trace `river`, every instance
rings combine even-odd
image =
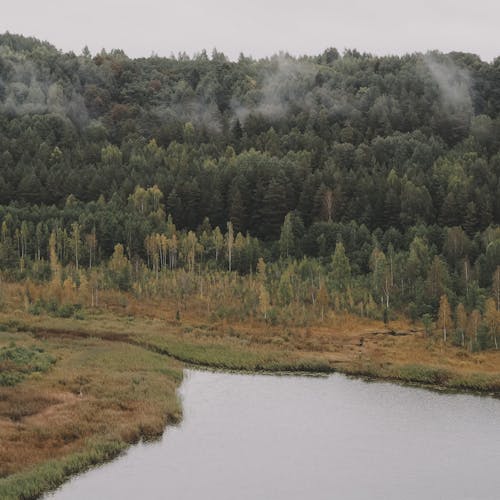
[[[47,498],[54,500],[153,500],[160,499],[183,500],[378,500],[447,499],[496,500],[500,499],[500,399],[467,395],[443,394],[381,382],[367,382],[338,375],[321,378],[309,377],[253,375],[187,370],[180,391],[184,415],[181,425],[168,427],[162,439],[158,442],[133,446],[127,453],[114,461],[77,476]]]

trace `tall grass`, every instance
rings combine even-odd
[[[159,353],[173,357],[178,360],[197,366],[219,369],[250,371],[290,372],[313,373],[329,373],[333,371],[329,362],[320,356],[308,355],[300,355],[289,350],[283,350],[264,348],[257,348],[250,346],[233,345],[229,342],[218,342],[214,341],[194,342],[179,340],[172,336],[149,337],[147,341],[138,336],[134,341],[140,346]]]
[[[91,467],[113,459],[125,449],[126,445],[123,441],[90,441],[83,451],[65,457],[58,460],[52,460],[24,472],[14,474],[0,480],[0,499],[5,500],[26,500],[39,498],[42,494],[55,489],[61,485],[73,475],[84,471]]]

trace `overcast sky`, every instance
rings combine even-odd
[[[184,51],[191,55],[204,48],[210,52],[215,47],[233,59],[241,52],[256,57],[265,57],[281,51],[287,51],[294,55],[319,53],[331,45],[339,49],[352,48],[377,54],[397,54],[436,49],[446,52],[454,50],[477,53],[485,60],[491,60],[500,55],[500,34],[498,27],[500,16],[500,0],[229,0],[14,0],[4,0],[0,16],[0,32],[8,31],[37,37],[48,41],[65,51],[72,50],[78,54],[86,44],[93,54],[101,49],[121,48],[131,57],[150,56],[153,52],[165,56]]]

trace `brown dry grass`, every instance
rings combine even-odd
[[[181,370],[176,362],[131,345],[106,342],[99,339],[86,339],[76,342],[70,338],[39,340],[45,349],[57,357],[57,362],[45,375],[33,376],[13,388],[0,388],[0,476],[5,476],[53,458],[57,458],[82,449],[89,438],[98,437],[135,443],[140,437],[151,438],[162,434],[167,419],[179,419],[180,409],[174,392],[181,378]],[[16,345],[33,344],[33,337],[26,333],[0,333],[0,346],[15,339]]]
[[[7,285],[0,325],[10,331],[0,332],[0,348],[14,341],[18,345],[39,344],[58,361],[45,373],[35,373],[15,388],[0,388],[0,477],[26,470],[51,458],[61,458],[84,449],[90,437],[130,443],[142,437],[154,437],[162,433],[167,419],[179,419],[180,409],[174,392],[181,379],[182,361],[213,367],[245,370],[338,371],[415,383],[445,386],[452,389],[500,392],[500,351],[471,354],[463,349],[443,344],[438,338],[426,339],[420,328],[403,319],[391,322],[387,327],[381,322],[344,314],[327,314],[324,321],[311,322],[308,326],[270,325],[258,319],[216,320],[208,314],[202,302],[192,297],[181,311],[181,321],[176,320],[177,303],[166,300],[137,300],[130,295],[117,292],[102,292],[100,309],[86,310],[81,319],[66,319],[44,315],[35,316],[27,313],[23,284]],[[44,288],[30,285],[31,297],[42,296]]]

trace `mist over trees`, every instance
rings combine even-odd
[[[488,64],[473,54],[459,53],[378,57],[348,49],[342,54],[332,48],[317,56],[295,58],[285,54],[257,61],[242,55],[236,63],[219,53],[130,59],[120,49],[92,55],[85,48],[80,55],[61,52],[46,42],[9,34],[0,35],[0,267],[13,278],[51,279],[51,261],[89,270],[111,261],[117,287],[130,288],[143,263],[155,276],[182,267],[189,273],[202,266],[248,274],[257,272],[259,257],[267,263],[268,285],[259,284],[255,305],[268,319],[273,301],[284,306],[294,300],[320,301],[322,307],[346,308],[363,314],[396,308],[416,318],[431,314],[437,321],[444,337],[449,337],[456,323],[457,341],[497,345],[500,235],[500,57]]]

